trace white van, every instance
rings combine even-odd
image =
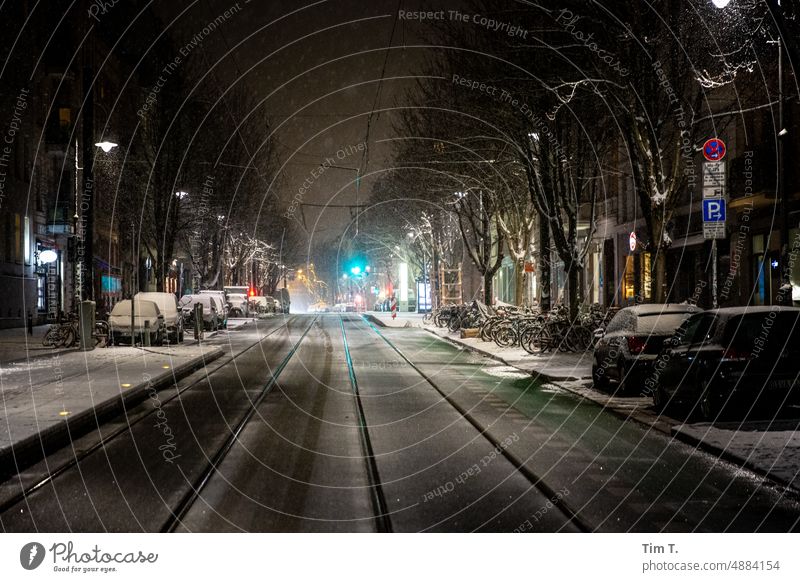
[[[183,319],[181,311],[178,308],[177,299],[175,295],[171,293],[159,292],[140,292],[135,295],[133,299],[153,301],[158,307],[163,316],[167,331],[167,338],[170,343],[176,343],[184,341]]]
[[[217,307],[219,314],[219,318],[221,322],[221,326],[223,329],[227,329],[229,307],[225,292],[220,290],[202,290],[198,292],[201,295],[209,295],[217,297],[218,301]]]

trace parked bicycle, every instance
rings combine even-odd
[[[65,347],[73,347],[80,344],[80,330],[79,319],[76,314],[71,314],[68,318],[51,325],[45,334],[42,343],[44,347],[52,347],[56,348]],[[94,347],[106,347],[108,344],[109,332],[109,327],[107,322],[98,319],[95,323],[92,335]]]

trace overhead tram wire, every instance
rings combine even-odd
[[[384,79],[393,42],[399,16],[399,12],[402,5],[402,0],[398,0],[394,16],[389,42],[385,51],[385,55],[372,107],[368,116],[364,142],[365,146],[361,162],[359,175],[363,175],[367,172],[369,161],[369,151],[370,147],[369,142],[372,120],[379,103]],[[359,214],[357,211],[355,223],[355,235],[358,236],[359,224]],[[358,194],[358,184],[356,205],[359,205]],[[380,117],[379,112],[376,119]]]

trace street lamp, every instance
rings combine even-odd
[[[712,0],[712,2],[716,7],[721,9],[726,7],[730,2],[730,0]]]
[[[113,149],[119,145],[115,143],[108,141],[102,141],[94,144],[95,146],[100,148],[104,153],[109,153]]]

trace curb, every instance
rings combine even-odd
[[[785,480],[766,471],[762,468],[757,467],[750,462],[734,455],[726,450],[717,446],[706,443],[695,437],[680,431],[677,427],[672,427],[670,433],[675,439],[689,445],[693,446],[739,467],[745,468],[762,477],[782,486],[796,494],[800,494],[800,488],[791,484]]]
[[[75,414],[62,422],[48,427],[0,450],[0,467],[4,468],[0,473],[0,482],[4,481],[78,438],[100,427],[105,421],[118,415],[132,405],[135,405],[146,399],[150,388],[158,391],[170,386],[223,355],[224,351],[219,347],[205,354],[199,356],[161,374],[152,377],[150,381],[137,384],[118,396],[109,399]]]
[[[383,322],[378,318],[371,314],[367,313],[363,313],[362,316],[363,318],[380,327],[385,328],[387,327],[385,323]]]

